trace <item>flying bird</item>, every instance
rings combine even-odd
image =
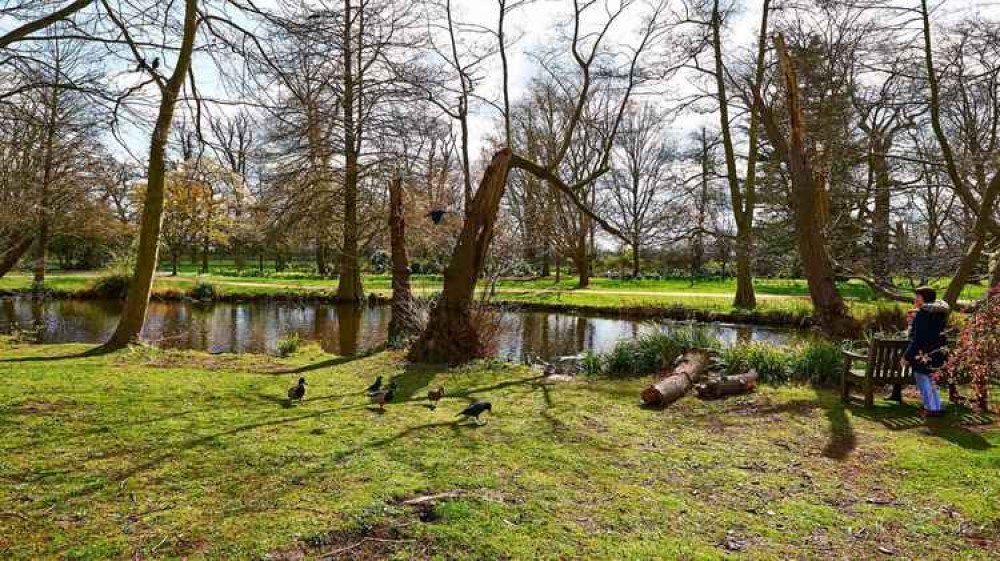
[[[300,378],[297,384],[289,389],[287,393],[289,401],[297,400],[301,403],[303,399],[305,394],[306,388],[305,389],[306,382],[305,378]]]
[[[383,378],[382,376],[378,376],[376,380],[366,389],[366,393],[369,395],[379,391],[381,389]]]
[[[443,387],[439,387],[436,389],[428,392],[428,398],[431,403],[431,409],[436,409],[438,401],[440,401],[444,396],[445,391]]]
[[[481,424],[479,418],[480,415],[487,411],[492,412],[492,406],[490,402],[483,401],[479,401],[470,405],[460,412],[457,416],[463,416],[467,419],[472,418],[476,420],[477,425]]]

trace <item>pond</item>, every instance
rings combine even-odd
[[[152,301],[143,335],[149,343],[166,348],[193,349],[216,353],[273,353],[280,338],[295,332],[304,340],[319,342],[324,350],[341,355],[351,355],[385,343],[391,312],[389,306],[364,306],[264,301],[233,303],[201,303],[185,301]],[[503,313],[504,327],[498,344],[501,357],[522,361],[540,358],[545,360],[590,351],[606,351],[617,341],[658,325],[665,329],[675,329],[690,325],[682,322],[640,320],[565,313],[526,311],[509,311]],[[36,300],[21,297],[0,299],[0,333],[8,334],[17,329],[36,333],[41,343],[101,343],[109,337],[117,324],[122,302],[93,300]],[[811,336],[807,331],[770,327],[710,323],[701,325],[726,343],[757,341],[785,344]]]

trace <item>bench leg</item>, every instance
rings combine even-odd
[[[872,407],[874,404],[874,390],[871,379],[866,376],[864,383],[864,403],[865,407]]]
[[[850,395],[851,385],[846,374],[842,378],[842,393],[841,397],[842,401],[846,403],[850,401]]]
[[[888,398],[901,404],[902,404],[903,400],[902,393],[902,383],[897,383],[892,385],[892,391],[891,396]]]

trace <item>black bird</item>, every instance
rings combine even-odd
[[[448,211],[444,209],[432,210],[426,214],[432,220],[435,225],[440,224],[444,216]]]
[[[492,406],[490,402],[483,401],[479,401],[470,405],[456,416],[464,416],[466,419],[471,418],[475,418],[477,425],[480,424],[479,417],[484,412],[488,411],[492,412]]]
[[[305,394],[306,388],[305,389],[306,382],[305,378],[300,378],[297,384],[289,389],[287,393],[289,400],[292,401],[297,400],[301,403],[303,399]]]
[[[141,59],[140,60],[137,64],[135,72],[141,72],[145,66],[145,58]]]
[[[157,70],[158,69],[160,64],[160,60],[159,57],[155,57],[151,65],[153,70]]]
[[[381,389],[383,378],[382,376],[378,376],[374,383],[373,383],[366,389],[366,393],[371,394],[377,392]]]

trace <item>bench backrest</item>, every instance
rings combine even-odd
[[[899,380],[909,378],[911,374],[909,366],[904,367],[900,365],[900,361],[909,343],[906,339],[895,339],[873,338],[870,344],[868,354],[867,373],[874,382]]]

